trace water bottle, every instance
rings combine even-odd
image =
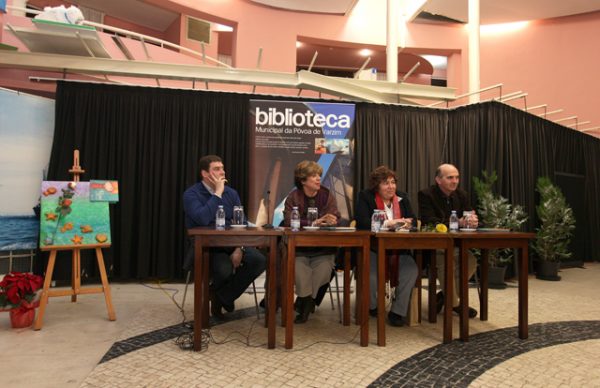
[[[449,220],[449,228],[450,232],[457,232],[459,228],[459,223],[457,213],[454,209],[451,213]]]
[[[299,211],[297,206],[294,206],[291,215],[290,225],[292,231],[299,231],[300,229],[300,216]]]
[[[216,220],[215,225],[217,230],[224,230],[225,228],[226,223],[225,218],[225,212],[223,206],[224,205],[219,205],[216,214]]]
[[[373,213],[371,221],[371,232],[372,232],[376,233],[380,231],[382,223],[381,219],[380,210],[376,209]]]

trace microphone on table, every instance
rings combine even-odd
[[[272,224],[271,225],[270,214],[270,190],[267,190],[267,197],[265,202],[265,206],[267,214],[267,223],[262,225],[262,228],[267,229],[272,229],[274,228]]]

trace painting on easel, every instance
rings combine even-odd
[[[40,225],[40,247],[76,247],[84,245],[111,244],[109,209],[107,202],[90,202],[90,182],[43,181],[42,186]]]

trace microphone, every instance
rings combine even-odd
[[[267,193],[267,197],[265,201],[265,206],[267,214],[267,223],[263,225],[262,224],[262,228],[267,229],[272,229],[274,228],[271,222],[270,207],[270,190],[267,190],[266,195]]]

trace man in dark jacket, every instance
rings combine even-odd
[[[418,192],[419,214],[422,224],[427,225],[434,225],[442,223],[448,226],[451,213],[454,209],[459,219],[459,227],[466,227],[466,221],[463,216],[463,211],[473,211],[469,199],[468,194],[463,190],[458,188],[460,178],[458,169],[454,165],[448,164],[442,164],[436,169],[435,184]],[[459,261],[455,259],[455,272],[454,291],[451,297],[454,311],[458,312],[459,301],[458,294],[458,265]],[[438,277],[443,290],[444,286],[444,260],[443,255],[439,251],[436,256],[436,262],[438,270]],[[470,278],[475,272],[477,263],[475,258],[470,251],[468,257],[468,277]],[[437,296],[437,308],[439,313],[443,305],[443,300],[444,296],[441,291]],[[478,220],[474,211],[468,223],[477,224]],[[477,315],[477,311],[469,306],[469,316],[472,318]],[[458,257],[458,252],[455,250],[455,257]]]
[[[266,258],[255,248],[238,247],[233,249],[223,248],[210,248],[210,265],[212,281],[211,288],[211,313],[218,318],[223,318],[222,308],[229,312],[234,311],[234,302],[247,288],[266,268]],[[214,155],[208,155],[200,159],[199,164],[201,181],[188,188],[184,193],[183,200],[186,228],[191,228],[199,226],[215,226],[215,216],[219,205],[223,206],[226,216],[226,224],[229,225],[233,216],[233,207],[241,204],[238,193],[229,186],[225,186],[226,181],[224,166],[220,158]]]

